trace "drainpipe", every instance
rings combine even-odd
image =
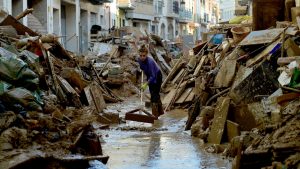
[[[79,50],[80,41],[79,43],[79,37],[80,29],[79,31],[80,27],[80,0],[76,0],[76,19],[75,17],[76,23],[76,37],[77,49],[77,53],[81,52]]]
[[[108,5],[104,7],[107,8],[108,8],[108,12],[109,20],[109,29],[108,27],[109,31],[111,27],[111,17],[110,6]]]

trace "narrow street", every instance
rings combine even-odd
[[[140,123],[127,121],[127,123],[112,127],[108,130],[101,130],[105,143],[101,145],[105,154],[111,157],[107,165],[109,169],[140,169],[144,168],[167,169],[189,168],[190,169],[207,168],[211,169],[230,168],[232,163],[227,159],[223,159],[221,156],[205,152],[204,147],[199,139],[190,137],[190,131],[186,132],[184,130],[185,123],[187,118],[187,112],[180,110],[174,110],[160,117],[160,119],[153,124]],[[139,105],[139,102],[130,99],[120,104],[110,106],[107,108],[121,111],[120,115],[122,116],[127,111],[133,109]]]
[[[300,169],[300,0],[132,0],[0,0],[0,169],[252,169]]]

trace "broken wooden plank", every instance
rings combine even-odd
[[[171,90],[164,98],[162,102],[162,103],[164,106],[168,105],[171,100],[175,95],[176,93],[176,89],[175,88]]]
[[[106,107],[106,104],[104,100],[104,98],[102,94],[102,91],[98,88],[101,88],[96,84],[92,84],[90,87],[90,92],[93,99],[94,104],[99,114],[100,113],[104,110],[103,109],[107,108]]]
[[[177,104],[181,104],[185,102],[186,99],[192,91],[194,89],[192,88],[189,88],[185,89],[185,90],[181,96],[177,99],[175,103]]]
[[[173,84],[177,84],[175,83],[179,80],[177,79],[181,79],[185,70],[183,69],[181,69],[181,70],[172,81],[171,83]]]
[[[280,67],[281,66],[287,65],[294,61],[299,60],[300,60],[300,56],[293,56],[291,57],[281,57],[277,59],[277,63]]]
[[[154,123],[154,119],[155,121],[156,119],[152,117],[139,114],[132,114],[130,113],[125,115],[125,120],[135,121],[139,122],[150,123]]]
[[[121,101],[123,100],[117,96],[108,88],[104,85],[103,80],[102,80],[94,66],[92,66],[92,68],[94,72],[95,73],[97,78],[99,82],[100,88],[102,90],[103,94],[107,96],[107,98],[113,98],[110,100],[116,100],[118,101],[116,102]]]
[[[76,107],[80,107],[82,106],[81,102],[79,98],[79,95],[75,90],[66,80],[59,76],[55,76],[57,79],[58,83],[65,93],[67,96],[69,101],[70,99],[71,101],[71,103]]]
[[[14,27],[18,33],[18,35],[25,35],[27,33],[31,36],[38,36],[38,34],[22,24],[12,16],[10,15],[8,15],[4,18],[0,18],[0,26],[5,26],[10,25]]]
[[[52,60],[53,58],[51,56],[49,51],[45,52],[47,51],[42,47],[41,48],[42,52],[44,57],[46,61],[47,67],[48,67],[50,71],[50,75],[51,75],[54,86],[55,92],[59,99],[62,103],[66,103],[67,102],[67,98],[65,94],[57,81],[56,75],[54,69],[53,61]],[[42,44],[41,40],[39,40],[39,43]]]
[[[282,95],[277,97],[276,100],[278,104],[280,104],[284,102],[293,100],[300,97],[300,93],[286,93],[288,94],[284,94]]]
[[[192,102],[195,96],[194,90],[192,90],[188,96],[184,101],[185,102]]]
[[[203,42],[193,47],[193,51],[195,55],[197,54],[206,46],[207,42],[206,40],[205,42]]]
[[[119,102],[119,100],[110,96],[106,94],[103,94],[104,100],[111,103],[115,103]]]
[[[284,43],[284,48],[286,51],[287,56],[291,57],[296,56],[300,56],[300,49],[296,43],[290,38],[288,38]]]
[[[172,107],[172,106],[176,100],[181,95],[185,88],[187,84],[187,81],[183,81],[184,78],[182,78],[178,85],[177,86],[175,91],[175,95],[172,97],[170,101],[167,105],[165,109],[165,111]],[[183,76],[184,77],[187,72],[188,71],[185,71]]]
[[[108,64],[109,63],[110,63],[112,58],[118,51],[118,47],[114,47],[110,54],[110,56],[108,60],[106,62],[102,68],[99,73],[101,76],[102,73],[105,69]]]
[[[211,128],[211,130],[208,136],[208,141],[209,143],[220,144],[222,140],[224,130],[229,108],[230,100],[230,98],[226,97],[220,97],[218,100],[216,109],[215,110],[213,121]]]
[[[167,62],[165,61],[164,57],[160,54],[159,50],[156,49],[155,52],[156,50],[156,54],[158,59],[161,63],[165,69],[167,74],[169,74],[171,72],[171,68]]]
[[[95,106],[92,95],[90,89],[91,86],[88,86],[84,88],[85,95],[89,106],[95,107]]]
[[[203,65],[204,65],[204,63],[207,57],[207,55],[205,55],[201,57],[200,61],[195,70],[193,74],[193,76],[197,77],[198,76],[199,76],[201,70]]]
[[[77,93],[73,87],[63,78],[57,75],[56,77],[60,85],[64,91],[65,92],[68,94],[77,96],[79,97],[78,93]]]
[[[235,76],[236,70],[237,61],[235,60],[224,60],[222,65],[215,79],[214,83],[214,87],[230,87],[232,83]]]
[[[180,69],[184,63],[182,61],[183,57],[180,57],[180,58],[173,67],[172,69],[164,81],[161,86],[161,88],[164,88],[167,83],[168,83],[170,79],[172,79],[176,72],[178,72],[178,69]]]
[[[125,120],[135,121],[140,122],[150,123],[154,123],[154,120],[157,120],[157,117],[156,117],[145,110],[143,109],[135,109],[130,111],[125,114]],[[141,112],[145,114],[135,114],[137,112]]]
[[[27,15],[33,12],[35,10],[32,8],[27,8],[27,9],[19,14],[15,17],[16,20],[20,20],[21,19]]]
[[[228,141],[229,143],[232,139],[233,138],[240,135],[240,129],[239,124],[236,123],[229,120],[227,120],[227,135]]]

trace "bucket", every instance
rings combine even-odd
[[[234,43],[237,44],[243,40],[250,32],[250,28],[248,27],[233,27],[231,30],[231,31],[233,35]]]

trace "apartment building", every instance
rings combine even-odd
[[[0,2],[0,7],[5,10],[10,14],[15,16],[28,8],[34,8],[34,12],[20,20],[25,25],[33,30],[43,34],[50,33],[59,36],[61,42],[68,50],[79,53],[85,53],[90,45],[90,30],[93,25],[100,25],[102,29],[108,31],[111,27],[119,28],[125,26],[139,27],[141,31],[147,30],[149,32],[159,35],[164,39],[173,40],[178,36],[188,35],[192,35],[195,41],[201,39],[201,34],[207,31],[210,24],[214,24],[218,22],[218,5],[215,0],[6,0]]]
[[[195,25],[193,24],[194,22],[195,11],[197,11],[194,8],[194,0],[184,0],[186,1],[181,1],[180,8],[179,17],[179,21],[180,29],[179,27],[180,33],[181,36],[187,35],[191,35],[194,34],[194,29]]]
[[[252,15],[252,0],[219,0],[220,8],[221,18],[220,22],[227,22],[231,19],[236,16],[243,15]]]
[[[117,16],[117,27],[130,26],[140,28],[141,32],[146,30],[149,32],[151,29],[152,21],[154,21],[154,13],[153,0],[117,0],[116,8],[117,6],[118,10],[116,18]]]
[[[7,0],[0,3],[0,6],[10,14],[15,16],[23,11],[28,8],[33,8],[34,10],[33,14],[28,15],[21,20],[22,23],[27,26],[33,30],[43,34],[49,33],[54,34],[60,37],[60,41],[66,48],[68,50],[79,53],[83,53],[87,51],[89,46],[90,38],[90,30],[93,25],[101,25],[104,29],[108,29],[112,20],[114,16],[111,16],[109,0]]]

